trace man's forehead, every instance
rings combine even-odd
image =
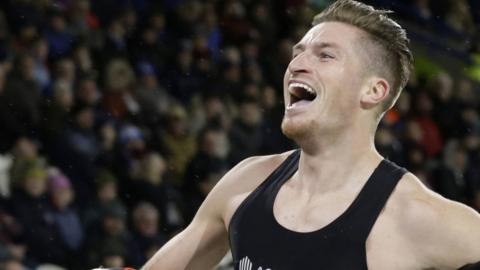
[[[303,45],[319,43],[330,43],[343,44],[346,42],[351,42],[353,41],[362,34],[362,30],[361,30],[354,26],[345,23],[339,22],[324,22],[319,24],[312,27],[303,37],[298,43]]]

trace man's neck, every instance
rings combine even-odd
[[[297,183],[299,188],[316,194],[330,192],[350,187],[354,188],[365,183],[371,173],[383,158],[378,153],[375,148],[374,143],[373,136],[364,132],[345,132],[341,134],[337,134],[334,138],[325,138],[319,142],[315,143],[313,147],[302,147],[302,152],[299,163],[299,168],[297,173],[294,177],[294,181]]]

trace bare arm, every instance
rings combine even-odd
[[[459,269],[468,264],[476,263],[480,261],[480,215],[473,209],[463,204],[446,199],[422,186],[413,191],[405,202],[409,209],[402,226],[406,234],[410,236],[410,246],[424,263],[433,269],[452,270]]]
[[[183,231],[172,239],[164,246],[143,266],[142,270],[185,270],[192,269],[197,270],[212,269],[222,258],[228,250],[228,237],[226,216],[232,215],[236,207],[231,207],[231,202],[236,195],[247,194],[258,185],[259,181],[265,178],[286,156],[273,158],[267,156],[265,157],[254,157],[244,160],[227,173],[214,188],[207,197],[200,208],[191,224]]]
[[[228,238],[226,229],[222,217],[223,206],[225,197],[220,194],[221,185],[213,189],[198,211],[190,225],[166,244],[143,266],[142,270],[165,270],[198,269],[210,269],[218,263],[228,250]]]
[[[172,239],[155,254],[145,265],[142,270],[156,270],[205,269],[212,269],[218,263],[228,250],[228,239],[226,230],[222,220],[218,219],[211,215],[210,210],[206,209],[201,209],[193,221],[187,228]],[[202,207],[204,208],[208,207],[209,203],[204,203]]]
[[[441,216],[438,221],[440,224],[439,229],[431,237],[438,237],[437,240],[432,238],[432,247],[433,251],[437,251],[435,258],[436,263],[440,269],[457,269],[468,264],[472,264],[480,261],[480,215],[473,209],[456,202],[449,201],[437,206],[443,207],[439,210]]]

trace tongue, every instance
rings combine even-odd
[[[311,104],[311,101],[303,99],[303,100],[298,101],[294,103],[290,106],[292,108],[301,106],[305,106],[309,104],[310,102]]]

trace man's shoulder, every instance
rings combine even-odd
[[[245,159],[239,163],[228,172],[219,184],[225,188],[242,189],[242,187],[251,188],[251,185],[257,185],[276,169],[289,156],[296,150],[292,150],[284,153],[270,155],[258,156],[253,156]]]
[[[294,150],[283,153],[263,156],[254,156],[247,158],[239,163],[226,173],[209,194],[206,201],[210,205],[215,205],[218,210],[217,212],[224,215],[229,213],[238,206],[239,202],[244,198],[264,181]]]
[[[438,259],[438,264],[461,264],[464,262],[472,262],[480,260],[480,215],[473,209],[463,204],[445,198],[428,188],[416,177],[412,173],[407,173],[403,177],[392,196],[394,199],[391,205],[390,209],[394,216],[402,234],[424,252],[429,253],[433,259]],[[437,255],[445,256],[445,261]]]
[[[403,216],[405,221],[413,221],[436,222],[437,227],[456,225],[467,222],[480,222],[480,215],[473,209],[461,203],[447,199],[424,185],[415,175],[408,173],[404,175],[399,183],[395,193],[395,199],[403,209],[397,213]],[[421,226],[425,224],[419,222],[414,222],[412,226]]]
[[[248,173],[248,170],[254,169],[259,170],[266,170],[268,171],[277,167],[289,156],[296,150],[291,150],[289,151],[277,154],[257,156],[253,156],[245,159],[236,165],[232,170],[243,173]]]

